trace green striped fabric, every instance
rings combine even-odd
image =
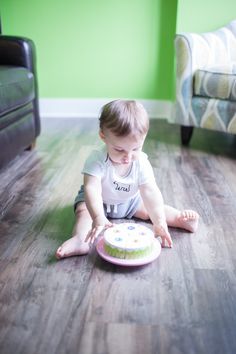
[[[177,34],[175,39],[176,57],[176,99],[174,113],[172,118],[175,123],[188,126],[195,126],[215,130],[236,133],[236,33],[236,19],[227,25],[213,32],[203,33],[202,34],[190,33]]]

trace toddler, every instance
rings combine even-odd
[[[75,200],[74,208],[76,220],[72,236],[58,248],[56,255],[57,259],[77,255],[82,255],[89,252],[90,245],[103,230],[113,225],[110,219],[135,217],[144,220],[152,220],[154,234],[161,237],[162,246],[172,247],[172,240],[167,226],[182,228],[192,232],[196,231],[198,224],[199,214],[192,210],[185,210],[181,211],[164,204],[162,195],[156,183],[153,171],[147,156],[142,149],[149,127],[149,121],[147,113],[142,105],[136,101],[130,100],[116,100],[106,104],[103,108],[99,119],[100,123],[99,135],[105,146],[99,150],[93,151],[86,161],[82,172],[84,176],[83,184]]]

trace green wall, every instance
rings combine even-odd
[[[175,32],[193,31],[202,32],[213,30],[236,18],[236,0],[169,0],[37,0],[1,0],[1,13],[3,34],[23,35],[33,39],[37,47],[38,69],[40,97],[49,98],[107,98],[124,97],[148,99],[173,99],[174,95],[173,87],[174,83],[174,53],[173,42]]]
[[[107,98],[124,97],[148,99],[171,99],[173,95],[173,41],[175,32],[177,0],[53,0],[1,0],[1,11],[3,34],[23,35],[33,39],[37,47],[38,69],[40,97],[48,98],[52,97],[65,98]]]
[[[177,20],[176,27],[176,32],[205,32],[212,31],[223,26],[232,20],[236,19],[236,0],[221,0],[217,1],[213,0],[178,0]]]

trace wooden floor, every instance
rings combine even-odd
[[[158,354],[187,354],[236,353],[236,159],[236,141],[233,136],[196,129],[189,149],[181,147],[179,140],[179,127],[158,120],[152,121],[149,135],[144,148],[149,155],[154,168],[156,179],[163,193],[166,203],[179,208],[195,208],[201,216],[199,229],[195,235],[175,229],[171,229],[174,245],[173,249],[163,249],[159,258],[151,264],[142,267],[128,268],[112,265],[101,259],[93,248],[89,255],[56,261],[53,254],[61,242],[69,237],[73,223],[73,201],[82,180],[80,171],[87,155],[99,141],[97,137],[97,123],[92,120],[64,120],[48,119],[43,121],[43,130],[34,152],[25,152],[0,172],[0,345],[0,354],[75,354]]]

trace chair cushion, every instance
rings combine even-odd
[[[194,77],[194,95],[211,98],[222,99],[227,100],[236,101],[236,72],[234,64],[231,68],[214,68],[206,70],[196,70]]]
[[[7,113],[24,105],[28,103],[34,99],[34,77],[32,73],[25,68],[21,67],[10,66],[0,65],[0,117]]]

